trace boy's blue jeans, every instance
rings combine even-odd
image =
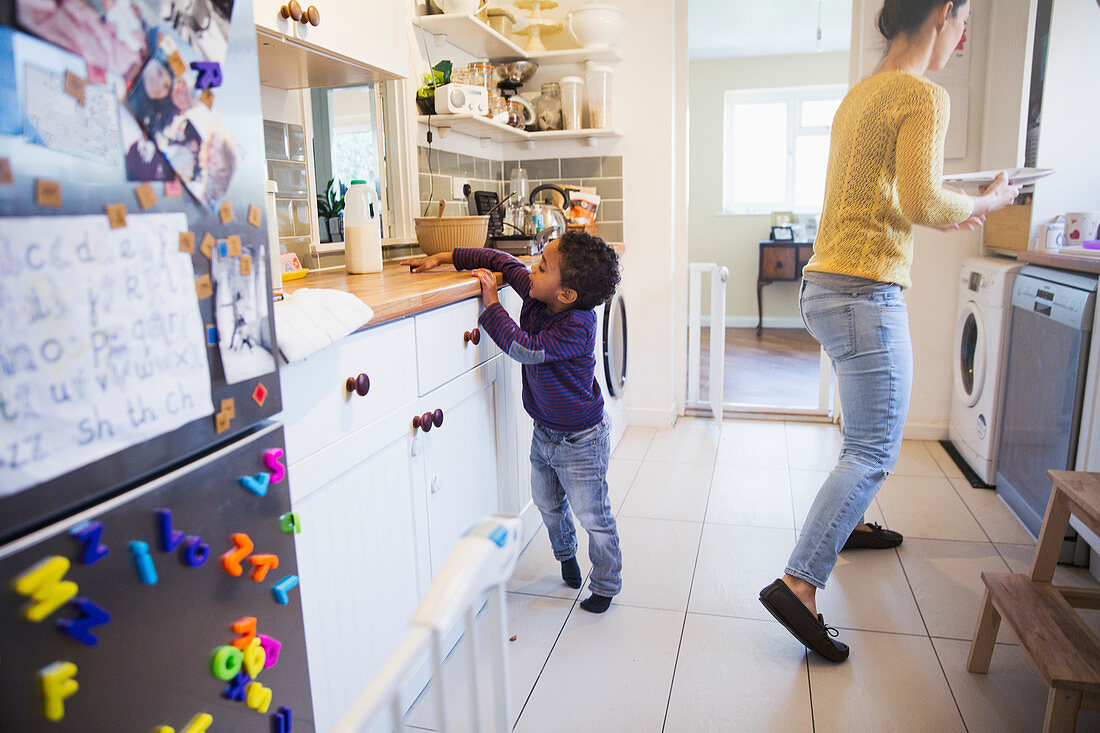
[[[593,566],[588,589],[595,594],[608,597],[617,595],[621,589],[621,553],[618,533],[608,498],[608,485],[606,479],[610,454],[610,419],[605,412],[602,423],[588,430],[570,433],[548,429],[535,423],[530,457],[532,468],[532,498],[542,515],[556,560],[565,562],[576,555],[577,545],[575,528],[570,509],[589,535],[589,556]]]
[[[907,307],[898,287],[882,292],[855,295],[826,289],[803,280],[800,308],[806,328],[821,344],[833,363],[843,410],[842,443],[840,458],[816,496],[785,572],[823,589],[839,553],[898,459],[910,398],[913,371]]]

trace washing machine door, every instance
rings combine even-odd
[[[953,378],[957,397],[965,407],[973,407],[981,396],[987,369],[987,355],[988,334],[980,311],[973,301],[967,301],[960,310],[954,341]]]
[[[611,396],[621,396],[625,387],[627,351],[627,326],[625,304],[621,294],[615,293],[605,306],[602,333],[602,343],[603,365],[607,388]]]

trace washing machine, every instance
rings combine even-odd
[[[1014,260],[992,257],[976,257],[965,259],[959,278],[959,302],[953,346],[953,389],[949,433],[951,443],[980,479],[987,484],[995,483],[998,436],[1004,391],[1004,376],[1009,334],[1011,299],[1016,275],[1023,267]]]
[[[627,321],[625,301],[620,293],[616,292],[608,302],[596,308],[597,330],[595,342],[596,378],[604,398],[606,412],[610,415],[612,423],[611,448],[613,452],[626,430],[626,412],[624,394],[626,383],[627,355]]]

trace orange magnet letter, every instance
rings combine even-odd
[[[232,645],[243,651],[249,646],[256,634],[256,617],[243,617],[231,625],[231,629],[234,633],[241,634],[241,638],[233,640]]]
[[[221,556],[221,563],[226,572],[233,576],[240,576],[243,571],[240,562],[251,553],[254,547],[250,538],[245,533],[236,533],[232,535],[232,539],[236,546]]]
[[[277,556],[273,554],[257,554],[249,558],[249,561],[255,566],[251,577],[253,581],[260,582],[264,580],[269,569],[274,569],[278,567],[279,561]]]

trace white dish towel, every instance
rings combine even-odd
[[[305,288],[295,291],[274,304],[276,334],[279,351],[287,363],[303,359],[367,324],[373,317],[373,310],[354,295],[337,290]]]

